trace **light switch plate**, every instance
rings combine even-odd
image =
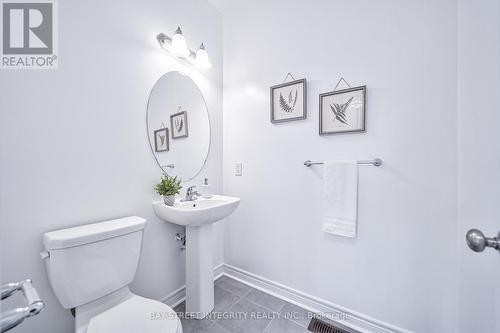
[[[235,167],[235,175],[238,176],[242,176],[242,162],[236,162]]]

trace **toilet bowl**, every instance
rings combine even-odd
[[[91,333],[107,333],[111,332],[130,333],[182,333],[181,325],[174,311],[165,304],[149,299],[135,295],[131,295],[128,299],[116,305],[105,311],[90,318],[86,330],[81,329],[80,332]]]
[[[133,294],[128,287],[135,275],[140,255],[143,232],[146,222],[143,218],[133,216],[44,233],[43,238],[46,253],[43,255],[50,284],[61,305],[67,309],[75,308],[75,333],[182,333],[182,327],[179,318],[173,309],[160,302]]]

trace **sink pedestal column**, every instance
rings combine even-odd
[[[214,308],[214,288],[213,265],[213,223],[202,226],[194,227],[186,226],[186,263],[185,267],[186,283],[186,311],[198,319],[201,319],[208,315]]]

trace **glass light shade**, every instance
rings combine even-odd
[[[185,38],[182,33],[182,31],[178,28],[175,33],[172,37],[170,48],[170,52],[174,55],[180,57],[187,57],[191,54],[187,46]]]
[[[203,44],[201,44],[201,45],[197,52],[196,53],[196,60],[195,64],[197,68],[203,69],[207,69],[211,68],[211,64],[208,57],[208,53],[205,49]]]

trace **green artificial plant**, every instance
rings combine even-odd
[[[166,196],[172,196],[178,194],[182,188],[181,181],[181,179],[178,179],[177,176],[174,177],[166,175],[161,177],[161,179],[160,183],[156,184],[155,189],[156,192],[161,195]]]

